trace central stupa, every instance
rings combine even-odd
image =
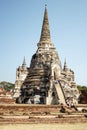
[[[37,45],[37,47],[38,47],[36,52],[32,57],[30,65],[31,66],[27,69],[27,68],[22,65],[22,70],[23,68],[24,67],[27,72],[26,77],[18,88],[20,88],[20,92],[19,96],[16,101],[17,103],[21,103],[38,104],[57,104],[61,103],[66,104],[66,100],[70,100],[74,102],[74,103],[78,103],[78,97],[79,93],[77,89],[76,85],[74,81],[74,72],[70,69],[67,68],[66,61],[65,61],[63,70],[61,64],[61,63],[57,52],[51,40],[49,24],[48,17],[47,7],[45,7],[43,22],[40,39]],[[18,74],[20,70],[21,72],[21,68],[19,68],[18,70],[17,68],[17,72]],[[16,82],[17,84],[19,81],[18,76]],[[17,86],[15,84],[16,87],[15,87],[17,91]]]

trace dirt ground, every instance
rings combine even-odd
[[[87,123],[80,123],[70,124],[64,123],[66,124],[62,123],[64,124],[12,124],[0,125],[0,130],[86,130],[87,128]]]

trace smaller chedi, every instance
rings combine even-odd
[[[16,98],[16,102],[18,103],[35,104],[44,104],[48,105],[55,104],[62,104],[66,105],[68,100],[68,102],[73,102],[74,104],[78,104],[79,91],[78,90],[76,84],[74,80],[74,72],[70,69],[67,66],[66,61],[65,61],[63,69],[62,67],[60,59],[55,47],[54,46],[51,40],[49,24],[48,17],[47,7],[45,7],[43,22],[40,39],[37,45],[38,48],[37,49],[36,53],[32,56],[31,60],[30,67],[28,67],[26,66],[25,57],[22,66],[18,67],[16,71],[16,77],[14,93],[14,98]]]
[[[22,66],[19,66],[16,70],[16,79],[15,83],[14,96],[15,98],[19,97],[20,93],[20,90],[23,83],[28,73],[29,68],[26,66],[25,56],[23,62]]]

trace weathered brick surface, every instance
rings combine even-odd
[[[1,97],[0,98],[0,104],[14,104],[15,102],[13,98]]]
[[[58,105],[47,105],[49,106],[45,105],[30,105],[24,104],[26,105],[10,104],[4,104],[0,105],[0,124],[7,123],[73,123],[78,122],[78,123],[82,122],[86,122],[87,124],[87,114],[85,113],[72,111],[71,113],[62,113],[58,112],[60,111],[60,106]],[[87,105],[79,105],[76,107],[83,108],[87,108]]]
[[[17,112],[23,112],[28,113],[26,112],[33,113],[39,113],[37,112],[41,113],[46,112],[48,113],[53,112],[59,112],[60,108],[60,106],[56,105],[55,106],[43,105],[25,105],[27,104],[23,105],[13,104],[14,105],[10,104],[12,105],[9,104],[5,105],[7,104],[3,104],[1,105],[0,106],[0,111],[3,112],[9,111],[9,112],[13,111],[14,113]]]

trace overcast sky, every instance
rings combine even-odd
[[[68,67],[72,69],[75,73],[75,80],[77,84],[83,85],[87,85],[87,0],[0,0],[0,82],[3,81],[13,82],[14,84],[16,77],[16,68],[22,64],[24,56],[25,56],[27,65],[29,68],[31,58],[34,53],[36,52],[37,48],[37,43],[39,42],[41,31],[42,24],[45,5],[46,4],[47,4],[49,20],[51,36],[51,38],[58,53],[63,66],[65,58],[66,58],[67,63]]]

